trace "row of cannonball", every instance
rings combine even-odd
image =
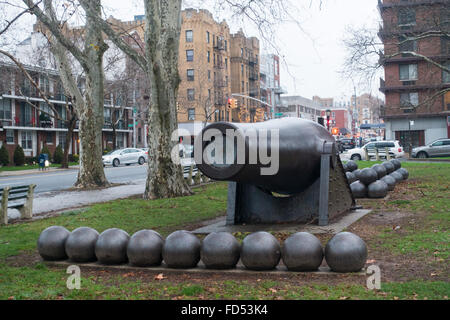
[[[316,271],[322,263],[324,257],[331,270],[338,272],[357,272],[363,268],[367,257],[367,248],[365,242],[358,236],[352,233],[346,232],[339,233],[330,240],[324,250],[318,238],[309,233],[301,232],[294,234],[284,241],[283,248],[274,236],[267,232],[256,232],[245,237],[241,245],[232,234],[225,232],[211,233],[201,241],[189,231],[177,231],[171,234],[164,240],[159,233],[152,230],[140,230],[130,237],[125,231],[115,228],[106,230],[100,234],[92,228],[82,227],[70,232],[65,228],[60,226],[52,226],[43,231],[38,240],[38,251],[44,260],[52,261],[69,259],[74,262],[92,262],[97,261],[102,264],[113,265],[129,262],[133,266],[144,267],[159,266],[164,261],[168,268],[195,268],[201,259],[207,269],[230,269],[235,268],[240,258],[246,268],[252,270],[270,270],[276,268],[282,258],[289,271]]]
[[[357,165],[354,161],[350,161],[345,164],[344,167],[350,187],[355,198],[384,198],[389,192],[394,190],[396,184],[409,178],[409,172],[405,169],[401,167],[401,162],[396,159],[384,162],[381,164],[377,164],[369,168],[365,168],[359,171]]]

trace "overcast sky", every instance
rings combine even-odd
[[[319,6],[319,0],[291,0],[298,9],[294,16],[302,28],[290,22],[278,27],[276,36],[278,52],[284,58],[282,66],[281,83],[288,91],[289,95],[300,95],[311,99],[314,94],[323,97],[334,97],[337,101],[348,100],[354,91],[352,79],[345,79],[339,74],[344,60],[345,50],[342,41],[345,36],[345,29],[349,26],[360,26],[377,27],[379,19],[379,13],[377,7],[377,0],[322,0],[322,6]],[[107,14],[112,14],[117,18],[124,20],[132,20],[135,15],[143,14],[142,0],[102,0]],[[205,7],[214,13],[217,19],[227,19],[232,31],[236,32],[242,26],[248,36],[260,36],[249,22],[242,24],[228,16],[226,12],[217,12],[212,5],[208,6],[207,3],[218,2],[214,0],[186,0],[188,6]],[[367,92],[383,97],[378,90],[378,81],[374,82],[371,89],[361,87],[357,88],[357,95]]]
[[[345,51],[342,41],[345,36],[345,30],[347,26],[367,26],[376,28],[379,20],[379,13],[377,7],[378,0],[323,0],[321,8],[318,0],[291,0],[297,7],[298,11],[296,15],[301,28],[291,22],[279,27],[277,36],[279,52],[284,58],[285,62],[282,67],[281,83],[288,91],[289,95],[300,95],[311,99],[314,94],[323,97],[333,97],[338,100],[348,100],[355,90],[351,79],[343,79],[339,72],[344,61]],[[134,14],[143,14],[140,0],[125,1],[119,0],[104,0],[104,4],[114,10],[114,15],[122,19],[133,19]],[[356,89],[359,96],[365,90],[382,97],[377,88],[379,81],[375,82],[370,89],[361,87]],[[233,32],[243,25],[220,13],[220,18],[226,18]],[[248,35],[259,36],[251,24],[246,23],[244,30]],[[195,1],[187,5],[196,7]],[[206,1],[202,1],[200,6],[205,6]],[[215,8],[206,6],[213,12]],[[212,13],[219,19],[217,12]]]

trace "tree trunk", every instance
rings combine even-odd
[[[116,127],[114,123],[112,126],[112,136],[113,146],[113,150],[116,150],[117,147],[116,142]]]
[[[155,0],[145,0],[146,16],[146,51],[148,76],[151,87],[151,103],[149,110],[148,122],[152,132],[148,135],[149,159],[149,168],[144,198],[149,199],[183,196],[193,194],[184,179],[181,166],[174,163],[171,158],[171,150],[179,142],[171,141],[171,135],[178,126],[177,122],[176,105],[178,86],[180,81],[178,71],[178,50],[181,25],[181,0],[169,0],[165,1]]]
[[[101,16],[101,10],[100,1],[96,0],[86,12],[85,50],[87,67],[86,74],[86,85],[85,102],[83,110],[78,115],[80,123],[79,133],[80,135],[80,168],[75,186],[81,188],[102,187],[108,185],[104,172],[102,157],[103,150],[102,145],[102,132],[104,124],[104,80],[103,57],[104,53],[107,49],[107,45],[104,43],[101,30],[97,24],[95,16]]]

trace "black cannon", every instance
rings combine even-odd
[[[324,127],[314,122],[296,118],[285,118],[264,122],[247,124],[218,122],[205,127],[195,142],[195,161],[200,171],[211,179],[222,181],[229,181],[227,224],[238,224],[242,223],[253,224],[304,222],[319,218],[319,225],[327,225],[330,217],[346,212],[355,204],[341,163],[338,156],[334,139]]]

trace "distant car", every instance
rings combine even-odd
[[[144,151],[140,149],[132,148],[124,148],[126,149],[121,149],[113,151],[108,153],[102,157],[103,164],[104,166],[111,165],[116,167],[122,164],[128,165],[136,163],[142,165],[145,163],[146,155]]]
[[[140,148],[140,150],[142,150],[145,154],[145,161],[148,162],[148,152],[149,148]]]
[[[389,148],[389,153],[392,158],[399,158],[404,157],[404,150],[398,141],[376,141],[374,142],[370,142],[366,144],[361,148],[356,148],[348,151],[349,158],[352,160],[371,160],[366,158],[366,154],[365,150],[369,151],[368,152],[369,158],[376,158],[376,153],[375,149],[378,149],[378,153],[381,158],[386,158],[386,148]]]
[[[414,158],[420,158],[441,157],[445,157],[450,156],[450,139],[439,139],[425,146],[414,148],[413,149],[410,155]]]
[[[356,146],[355,140],[352,138],[343,138],[339,140],[339,142],[340,150],[343,151],[355,148]]]

